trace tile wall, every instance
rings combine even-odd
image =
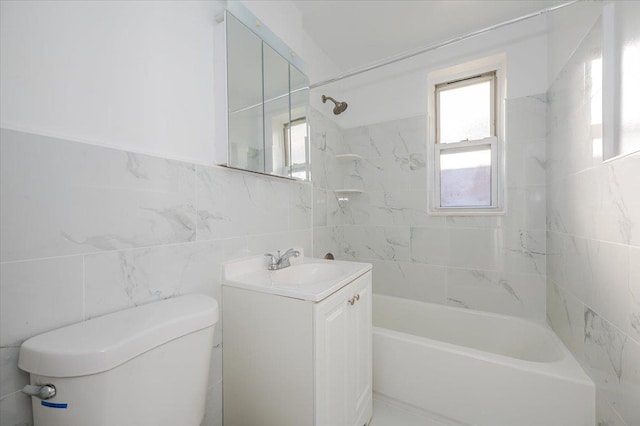
[[[322,192],[326,197],[322,211],[318,207],[317,196],[314,212],[315,224],[330,227],[339,243],[339,256],[343,259],[369,262],[374,265],[374,291],[382,294],[545,320],[545,102],[544,95],[507,100],[506,169],[507,214],[503,216],[477,217],[433,217],[427,213],[426,117],[421,116],[344,130],[326,145],[323,168],[323,188],[354,188],[363,190],[362,194],[337,197],[329,191]],[[335,154],[358,153],[362,160],[335,160]]]
[[[548,92],[547,151],[547,320],[597,385],[596,415],[600,426],[637,425],[640,421],[640,152],[602,163],[602,138],[601,81],[603,45],[602,38],[602,25],[599,20],[554,82]]]
[[[0,422],[3,426],[32,425],[29,399],[19,391],[28,381],[28,376],[17,368],[19,346],[26,339],[37,334],[104,314],[184,293],[205,293],[220,300],[221,265],[225,260],[293,246],[312,251],[312,188],[310,184],[278,179],[216,167],[208,167],[2,129],[1,138],[1,201],[0,362]],[[221,360],[222,326],[218,325],[214,345],[205,425],[221,425]]]
[[[311,173],[313,185],[313,238],[314,256],[323,257],[328,253],[333,254],[337,260],[340,256],[342,243],[344,238],[341,215],[339,213],[337,199],[334,189],[338,187],[339,176],[337,174],[339,163],[335,157],[342,145],[342,130],[332,121],[314,109],[310,108],[309,121],[311,141]]]

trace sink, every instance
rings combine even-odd
[[[312,258],[305,258],[303,254],[299,258],[291,258],[291,266],[275,271],[267,270],[264,256],[253,256],[228,262],[223,265],[223,286],[231,286],[266,293],[275,294],[298,299],[316,302],[321,300],[344,286],[372,268],[371,264],[364,263]]]
[[[339,279],[344,273],[344,268],[334,264],[328,263],[303,263],[295,265],[276,271],[272,271],[271,279],[274,284],[289,285],[314,285],[323,282]]]

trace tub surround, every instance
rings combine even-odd
[[[180,294],[203,293],[220,300],[221,263],[231,259],[293,246],[312,251],[311,184],[261,176],[217,167],[209,167],[3,129],[1,135],[1,275],[0,412],[3,424],[31,424],[30,399],[18,391],[29,381],[27,375],[17,369],[17,354],[22,341],[37,334],[101,315]],[[221,351],[222,331],[219,327],[214,344],[204,425],[219,425],[221,421]]]
[[[314,172],[314,217],[315,235],[322,236],[315,241],[316,254],[325,249],[338,250],[339,259],[369,262],[374,265],[374,288],[376,293],[544,320],[546,259],[545,254],[545,95],[506,100],[506,185],[507,213],[503,216],[473,217],[455,217],[431,216],[427,214],[426,118],[420,116],[349,129],[338,129],[319,116],[311,123],[312,139],[315,149]],[[339,188],[363,189],[363,193],[337,196],[330,190]],[[336,161],[335,154],[359,154],[363,160]]]
[[[602,48],[602,24],[599,20],[577,49],[549,90],[547,150],[548,161],[547,188],[547,320],[597,385],[597,421],[599,425],[640,425],[640,297],[640,187],[638,180],[640,157],[638,153],[602,163],[601,135],[593,124],[603,122],[598,109],[593,109],[601,94],[598,76],[601,70]]]

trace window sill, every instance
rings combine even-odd
[[[507,212],[503,209],[488,209],[483,211],[471,210],[429,210],[428,213],[431,216],[470,216],[474,217],[485,216],[504,216]]]

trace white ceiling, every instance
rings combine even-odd
[[[295,0],[294,3],[303,16],[303,28],[336,65],[342,73],[409,51],[442,41],[566,2],[566,0],[397,0]]]

